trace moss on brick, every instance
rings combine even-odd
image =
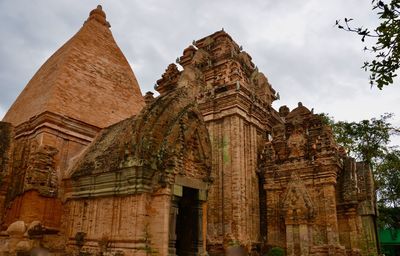
[[[8,157],[8,153],[10,149],[11,145],[12,135],[12,126],[10,123],[4,122],[0,122],[0,184],[5,174],[6,168],[9,161]]]

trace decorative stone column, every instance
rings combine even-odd
[[[198,234],[197,236],[198,238],[195,244],[195,245],[197,249],[197,255],[199,255],[199,256],[204,254],[203,237],[203,201],[199,200],[198,201],[195,207],[195,212],[197,213],[198,221]]]
[[[176,235],[176,222],[178,211],[178,203],[180,198],[177,196],[173,195],[171,201],[170,215],[169,228],[169,237],[168,254],[171,256],[175,256],[176,254],[176,246],[175,248],[177,236]]]
[[[293,225],[286,225],[286,236],[287,256],[295,256],[294,244],[293,233]]]
[[[308,229],[308,225],[306,224],[300,224],[299,227],[299,235],[301,256],[308,256],[309,254],[309,246],[310,248]]]

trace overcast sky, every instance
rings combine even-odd
[[[363,50],[363,45],[357,36],[339,30],[333,26],[336,19],[344,17],[356,18],[356,23],[374,26],[378,20],[371,10],[370,0],[291,0],[279,1],[263,0],[219,1],[161,0],[157,1],[145,0],[106,1],[78,0],[0,0],[0,119],[30,79],[48,57],[79,30],[91,9],[102,3],[115,39],[133,68],[143,93],[153,89],[155,81],[159,79],[168,64],[174,61],[191,42],[223,28],[253,57],[253,61],[266,76],[281,98],[274,106],[288,105],[292,109],[300,100],[306,106],[320,112],[328,113],[337,120],[356,121],[389,112],[396,113],[394,123],[400,125],[400,80],[381,91],[375,88],[370,88],[367,73],[360,69],[367,56]]]

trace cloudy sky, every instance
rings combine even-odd
[[[102,3],[116,41],[129,61],[138,79],[143,93],[152,89],[155,82],[161,75],[169,63],[173,62],[191,42],[223,28],[252,56],[255,64],[266,74],[274,88],[279,92],[281,99],[275,102],[274,106],[288,105],[291,109],[296,106],[298,101],[318,112],[328,113],[337,120],[355,121],[391,112],[397,114],[393,122],[400,125],[400,80],[381,91],[375,88],[370,88],[368,81],[368,74],[360,69],[363,62],[368,56],[363,51],[363,45],[357,36],[339,30],[333,26],[337,18],[351,17],[356,19],[357,23],[372,26],[377,24],[376,16],[371,12],[370,0],[293,0],[277,1],[267,0],[227,1],[213,0],[202,1],[186,0],[119,0],[106,1],[78,0],[0,0],[0,119],[30,79],[45,60],[75,33],[82,25],[90,10]]]

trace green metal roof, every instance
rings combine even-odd
[[[387,229],[383,229],[385,230],[379,230],[380,243],[383,244],[389,244],[396,245],[400,245],[400,229],[391,230]]]

